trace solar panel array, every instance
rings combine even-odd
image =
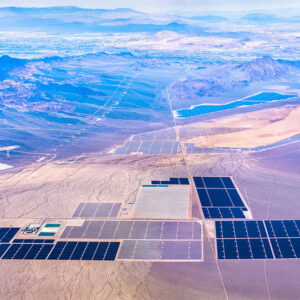
[[[0,244],[0,257],[3,259],[15,259],[46,260],[44,259],[53,260],[115,260],[116,255],[120,244],[119,242],[79,242],[75,241],[67,242],[60,241],[55,244],[29,244],[31,243],[21,244],[14,243],[12,244]]]
[[[193,177],[197,190],[198,195],[202,208],[205,218],[219,219],[220,218],[246,218],[243,212],[247,210],[243,202],[230,177]]]
[[[218,259],[264,259],[273,258],[270,244],[262,221],[216,221],[216,227],[217,247]]]
[[[116,218],[118,215],[121,207],[121,203],[80,203],[74,213],[72,217],[75,218],[75,217],[88,218]]]
[[[129,154],[138,152],[144,154],[178,154],[179,142],[175,141],[171,141],[145,140],[129,140],[125,142],[123,146],[119,147],[118,146],[114,154]]]
[[[278,220],[274,221],[216,221],[217,252],[219,259],[267,259],[274,258],[278,259],[287,258],[300,258],[300,220]]]
[[[118,259],[151,260],[202,260],[202,245],[201,241],[168,241],[138,240],[125,240],[122,244],[118,257]]]
[[[198,147],[193,143],[184,143],[185,151],[186,154],[199,154],[218,153],[240,153],[243,151],[249,151],[252,149],[250,148],[246,148],[226,147],[215,147],[211,148],[205,147]]]
[[[171,221],[130,221],[122,220],[120,221],[85,221],[82,226],[67,226],[61,236],[61,238],[80,238],[114,239],[131,239],[135,240],[140,239],[163,240],[169,239],[180,240],[190,240],[201,239],[201,224],[194,221],[181,222]]]
[[[0,243],[7,243],[11,241],[11,240],[16,234],[19,230],[21,228],[9,227],[1,227],[0,230]]]
[[[168,181],[162,181],[154,180],[150,183],[153,185],[189,185],[189,181],[188,178],[170,178],[170,180]]]

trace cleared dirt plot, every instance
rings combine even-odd
[[[141,187],[138,195],[137,202],[134,209],[134,218],[144,218],[167,219],[184,219],[188,218],[190,187],[181,186],[150,186]]]

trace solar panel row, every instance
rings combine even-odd
[[[80,203],[74,213],[72,217],[93,218],[116,218],[118,215],[121,207],[121,203]]]
[[[39,244],[48,243],[54,243],[55,240],[53,239],[15,239],[11,242],[14,243],[41,243]]]
[[[126,141],[122,147],[118,147],[115,152],[115,154],[129,154],[137,152],[145,154],[177,154],[179,145],[179,142],[175,141],[160,141],[156,140],[152,141],[146,140],[133,140],[131,141]]]
[[[243,213],[243,209],[241,208],[231,207],[227,208],[225,207],[220,208],[214,207],[213,208],[209,207],[210,208],[204,207],[206,208],[202,208],[205,218],[220,219],[233,218],[237,219],[241,218],[245,218],[244,214]]]
[[[202,207],[245,207],[245,206],[238,193],[235,189],[206,189],[202,188],[204,189],[197,189],[198,194]]]
[[[87,238],[110,239],[178,239],[182,240],[187,239],[201,239],[201,224],[193,221],[188,222],[162,221],[85,221],[82,226],[67,226],[61,236],[61,238]]]
[[[271,237],[296,237],[294,238],[300,237],[300,220],[278,220],[274,221],[265,221],[266,229],[267,227],[268,235]]]
[[[16,234],[19,230],[21,228],[5,227],[1,227],[0,230],[0,243],[7,243],[11,241],[11,240]]]
[[[122,259],[149,260],[202,260],[202,246],[201,241],[155,241],[133,240],[125,240],[122,244],[119,254],[118,259]]]
[[[217,221],[215,222],[216,230],[216,237],[219,238],[258,238],[267,237],[267,235],[264,226],[263,221]]]
[[[30,259],[43,260],[48,258],[48,260],[115,260],[116,255],[119,247],[120,242],[77,242],[73,241],[69,242],[64,242],[60,241],[55,244],[16,244],[18,243],[10,244],[0,244],[0,256],[3,259]]]
[[[165,185],[188,185],[189,183],[189,182],[188,178],[170,178],[170,180],[168,181],[161,181],[155,180],[151,182],[151,184],[155,184],[160,185],[160,184]]]
[[[251,239],[247,238],[245,239],[217,239],[217,247],[218,259],[266,259],[273,258],[273,256],[269,242],[267,238],[259,238]]]
[[[206,189],[214,188],[218,188],[225,189],[223,188],[231,189],[235,189],[235,187],[230,177],[193,177],[195,184],[197,188],[208,188]]]

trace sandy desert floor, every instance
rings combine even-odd
[[[199,122],[183,126],[179,129],[182,134],[182,141],[189,143],[193,143],[199,147],[240,147],[249,148],[271,144],[294,136],[300,133],[299,123],[300,113],[300,106],[291,105],[278,108],[273,108],[252,112],[217,118],[209,122]],[[218,134],[197,136],[197,132],[204,128],[208,129],[215,128],[225,128],[233,131],[224,133],[224,132]],[[231,129],[233,129],[239,130],[237,131]]]

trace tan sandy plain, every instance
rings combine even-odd
[[[236,132],[217,134],[206,136],[182,137],[182,142],[193,143],[198,147],[238,147],[249,148],[271,144],[291,137],[300,134],[300,106],[291,105],[279,108],[275,108],[252,112],[224,117],[215,119],[209,122],[199,122],[183,126],[180,129],[189,130],[196,133],[198,128],[244,128],[243,130]]]

